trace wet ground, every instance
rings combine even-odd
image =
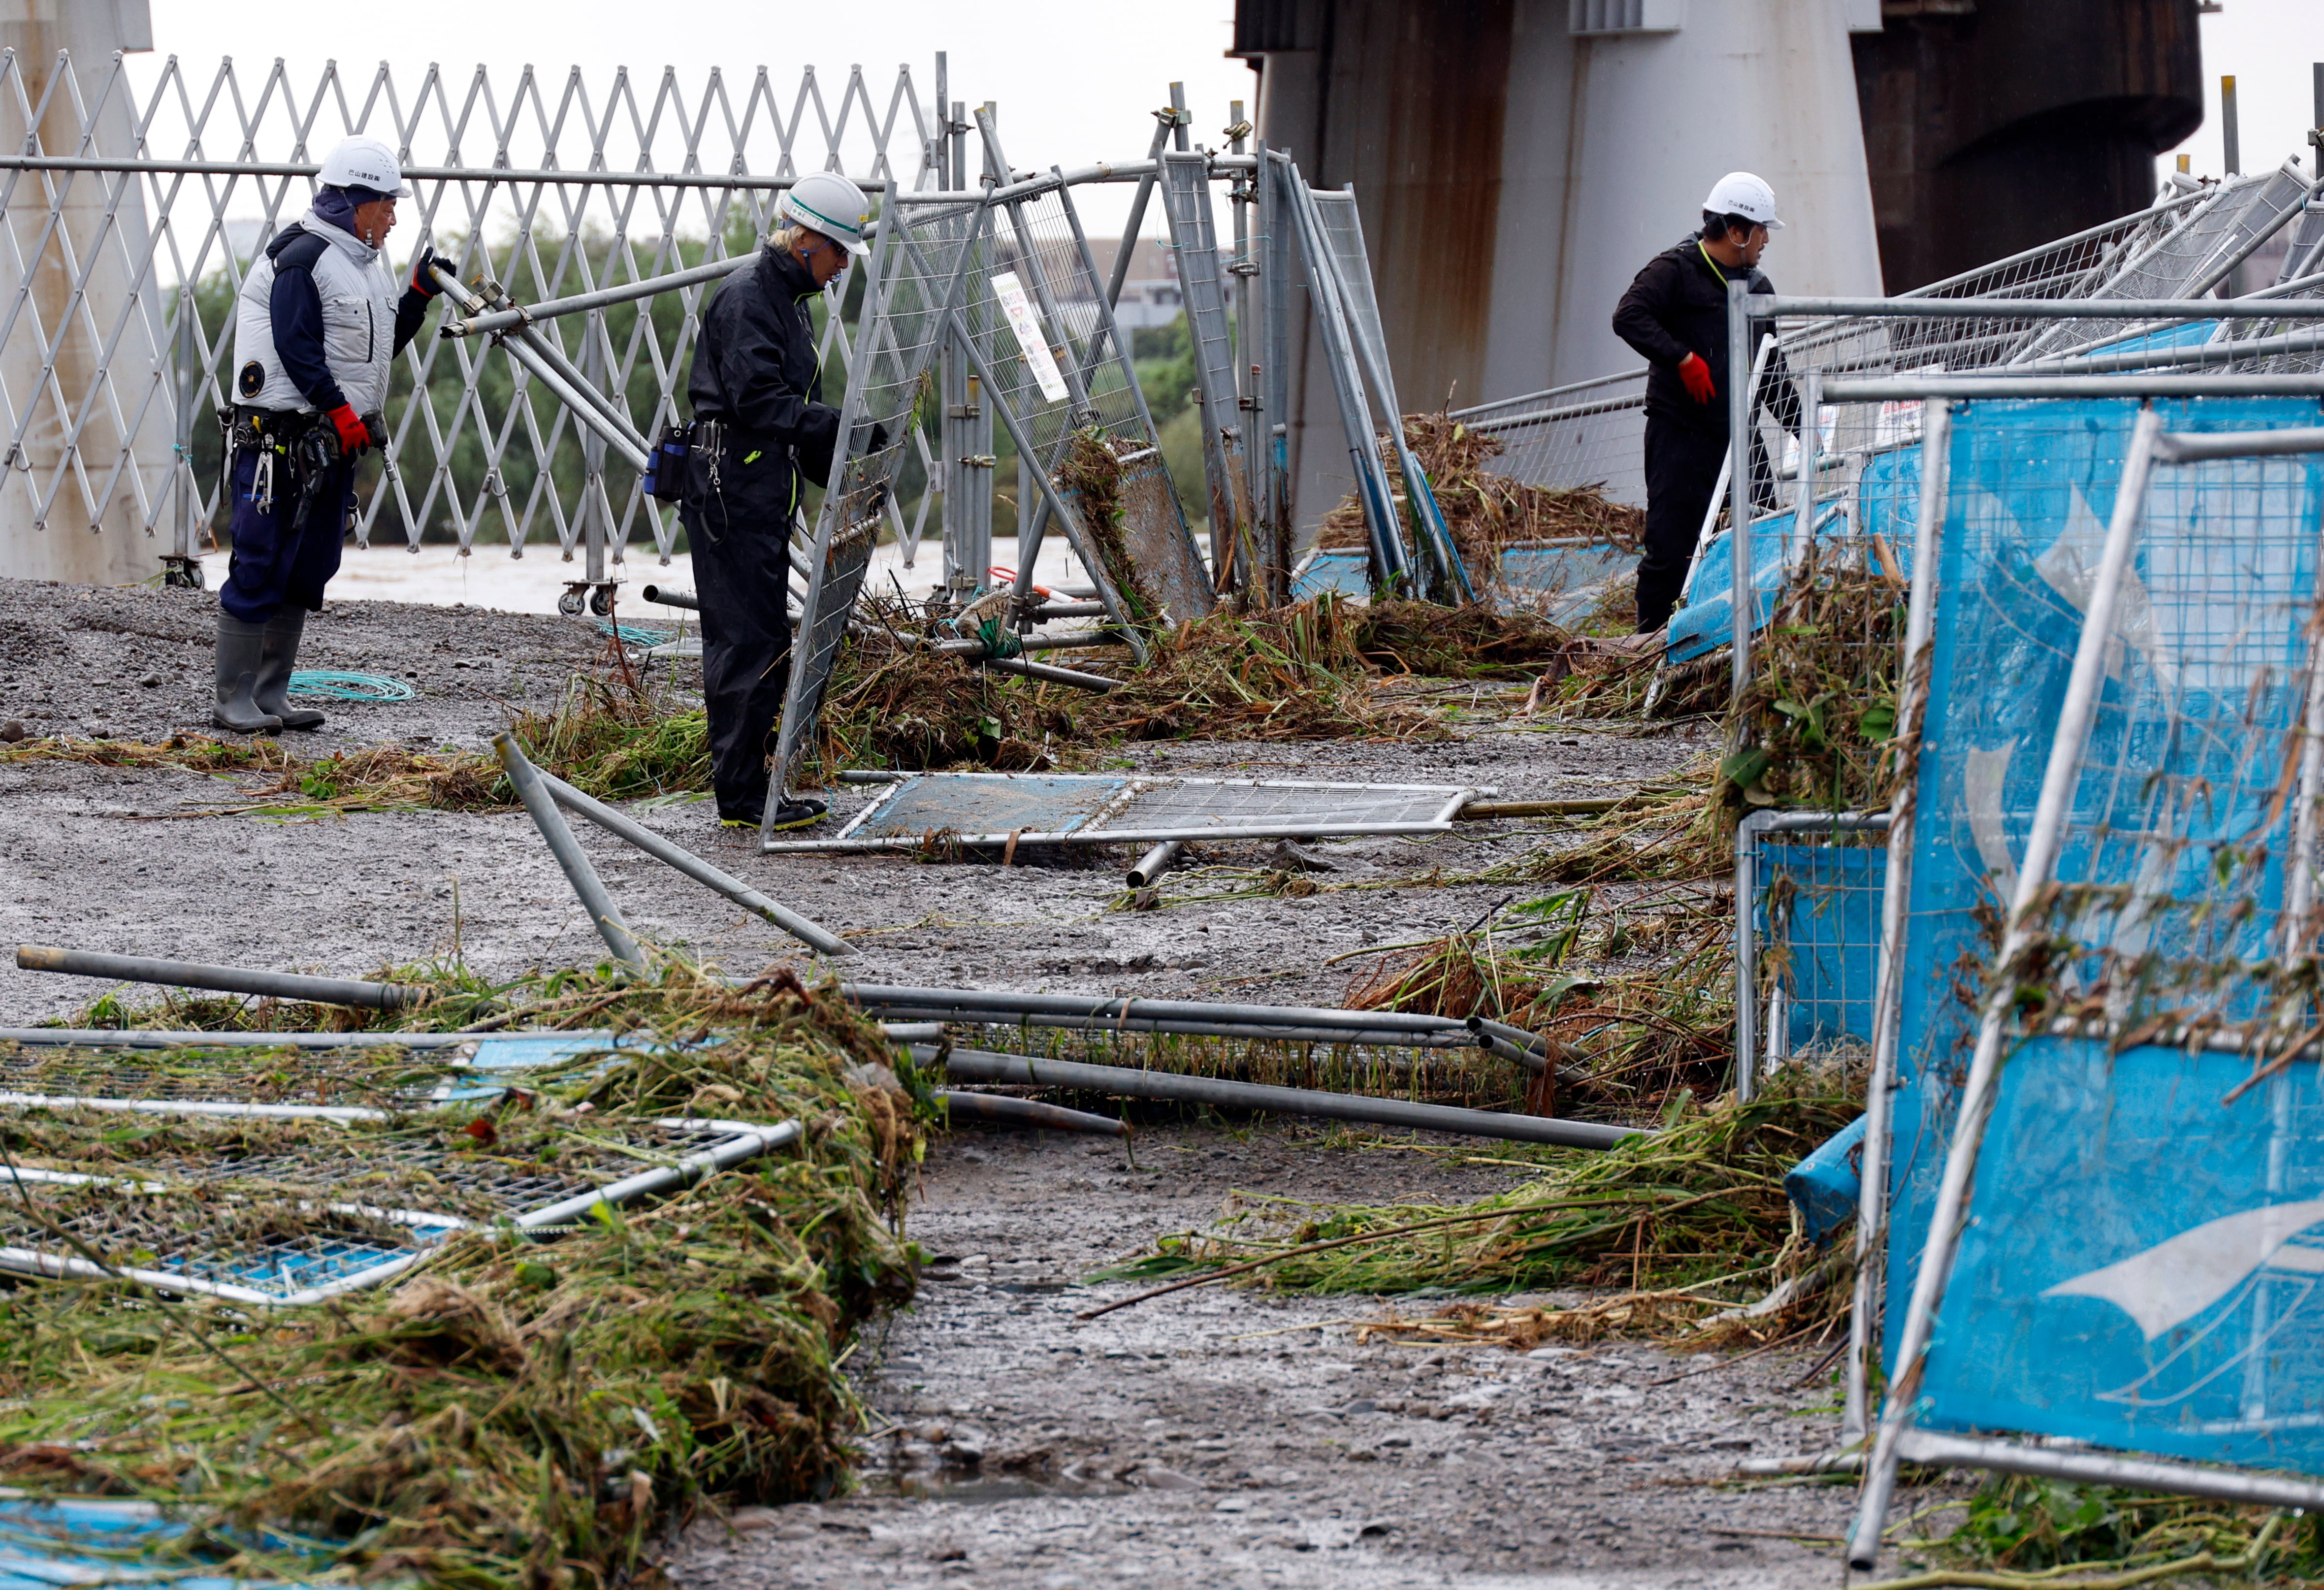
[[[1471,1196],[1517,1173],[1374,1140],[1276,1124],[1256,1132],[1172,1125],[1141,1132],[1132,1167],[1116,1142],[966,1132],[934,1146],[911,1233],[937,1256],[918,1307],[860,1354],[865,1395],[882,1428],[865,1494],[698,1527],[669,1567],[686,1586],[978,1583],[999,1585],[1768,1586],[1835,1583],[1837,1535],[1852,1493],[1820,1484],[1712,1489],[1738,1458],[1816,1449],[1833,1438],[1831,1380],[1802,1354],[1678,1362],[1637,1343],[1532,1356],[1355,1345],[1348,1321],[1379,1317],[1379,1299],[1277,1300],[1210,1287],[1080,1325],[1075,1311],[1135,1288],[1087,1283],[1091,1272],[1214,1216],[1231,1189],[1328,1201]],[[491,976],[597,958],[601,951],[565,882],[522,814],[373,813],[312,822],[193,815],[235,790],[189,772],[32,761],[0,764],[0,939],[350,975],[452,952]],[[1000,864],[872,856],[766,856],[696,801],[639,811],[639,818],[851,938],[844,975],[870,981],[1335,1003],[1370,950],[1458,929],[1526,889],[1443,881],[1520,853],[1556,823],[1484,823],[1426,841],[1373,838],[1311,846],[1323,882],[1381,887],[1177,902],[1231,884],[1174,874],[1158,911],[1123,911],[1122,855]],[[207,726],[213,596],[0,583],[0,729],[152,739]],[[383,742],[478,749],[517,707],[545,707],[604,643],[591,621],[347,601],[313,618],[302,666],[389,672],[416,686],[411,701],[336,708],[324,733],[290,741],[304,754]],[[1140,769],[1489,786],[1511,800],[1618,792],[1688,764],[1710,748],[1701,733],[1624,734],[1502,721],[1431,744],[1167,744],[1125,753]],[[809,959],[788,937],[586,827],[580,839],[641,934],[739,972]],[[69,1015],[103,986],[0,966],[0,1026]],[[1208,858],[1259,865],[1266,846]]]
[[[1356,1344],[1351,1322],[1384,1317],[1388,1305],[1370,1297],[1279,1299],[1219,1285],[1177,1293],[1084,1324],[1075,1313],[1153,1283],[1087,1281],[1091,1272],[1214,1216],[1230,1192],[1330,1201],[1473,1196],[1506,1185],[1517,1172],[1456,1162],[1480,1151],[1416,1152],[1411,1141],[1166,1126],[1139,1132],[1132,1168],[1119,1144],[1019,1132],[963,1132],[934,1148],[911,1229],[936,1256],[916,1308],[867,1348],[861,1379],[880,1430],[863,1494],[816,1506],[744,1510],[727,1525],[697,1524],[669,1569],[681,1587],[966,1584],[1027,1587],[1455,1586],[1511,1590],[1834,1585],[1853,1486],[1812,1480],[1721,1488],[1739,1459],[1821,1450],[1836,1438],[1835,1391],[1816,1352],[1677,1358],[1636,1341],[1533,1352]]]

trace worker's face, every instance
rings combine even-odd
[[[1764,226],[1755,225],[1745,234],[1738,237],[1729,235],[1738,249],[1740,263],[1747,267],[1754,267],[1757,265],[1769,239],[1769,229]]]
[[[381,247],[396,223],[396,200],[392,198],[383,198],[356,206],[355,212],[354,234],[359,241],[374,249]]]
[[[851,257],[844,249],[826,237],[809,230],[802,229],[793,246],[795,254],[807,270],[817,287],[827,284],[845,269]]]

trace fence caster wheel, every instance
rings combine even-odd
[[[558,605],[560,614],[572,617],[581,616],[585,609],[586,586],[576,585],[567,587],[558,599]]]
[[[613,607],[613,594],[612,586],[601,585],[592,588],[589,596],[589,605],[592,612],[601,617],[610,616]]]

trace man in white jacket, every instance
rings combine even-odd
[[[233,418],[229,440],[232,551],[229,576],[220,592],[213,719],[219,726],[245,734],[320,727],[323,714],[290,706],[285,696],[308,613],[321,608],[325,586],[337,571],[354,507],[355,462],[367,448],[383,445],[391,359],[419,330],[438,288],[428,270],[435,256],[423,245],[401,291],[381,253],[405,189],[394,151],[381,139],[358,135],[343,141],[322,164],[315,202],[299,220],[274,237],[247,275],[236,304]]]

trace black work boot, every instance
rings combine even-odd
[[[276,716],[284,729],[309,731],[320,728],[327,719],[320,711],[292,707],[287,701],[287,689],[295,663],[306,616],[306,610],[293,606],[283,609],[263,625],[263,643],[254,698],[260,710]]]
[[[272,734],[281,728],[281,719],[257,706],[253,693],[258,679],[266,632],[264,626],[238,620],[221,610],[218,615],[216,648],[214,723],[220,727],[244,734]]]

